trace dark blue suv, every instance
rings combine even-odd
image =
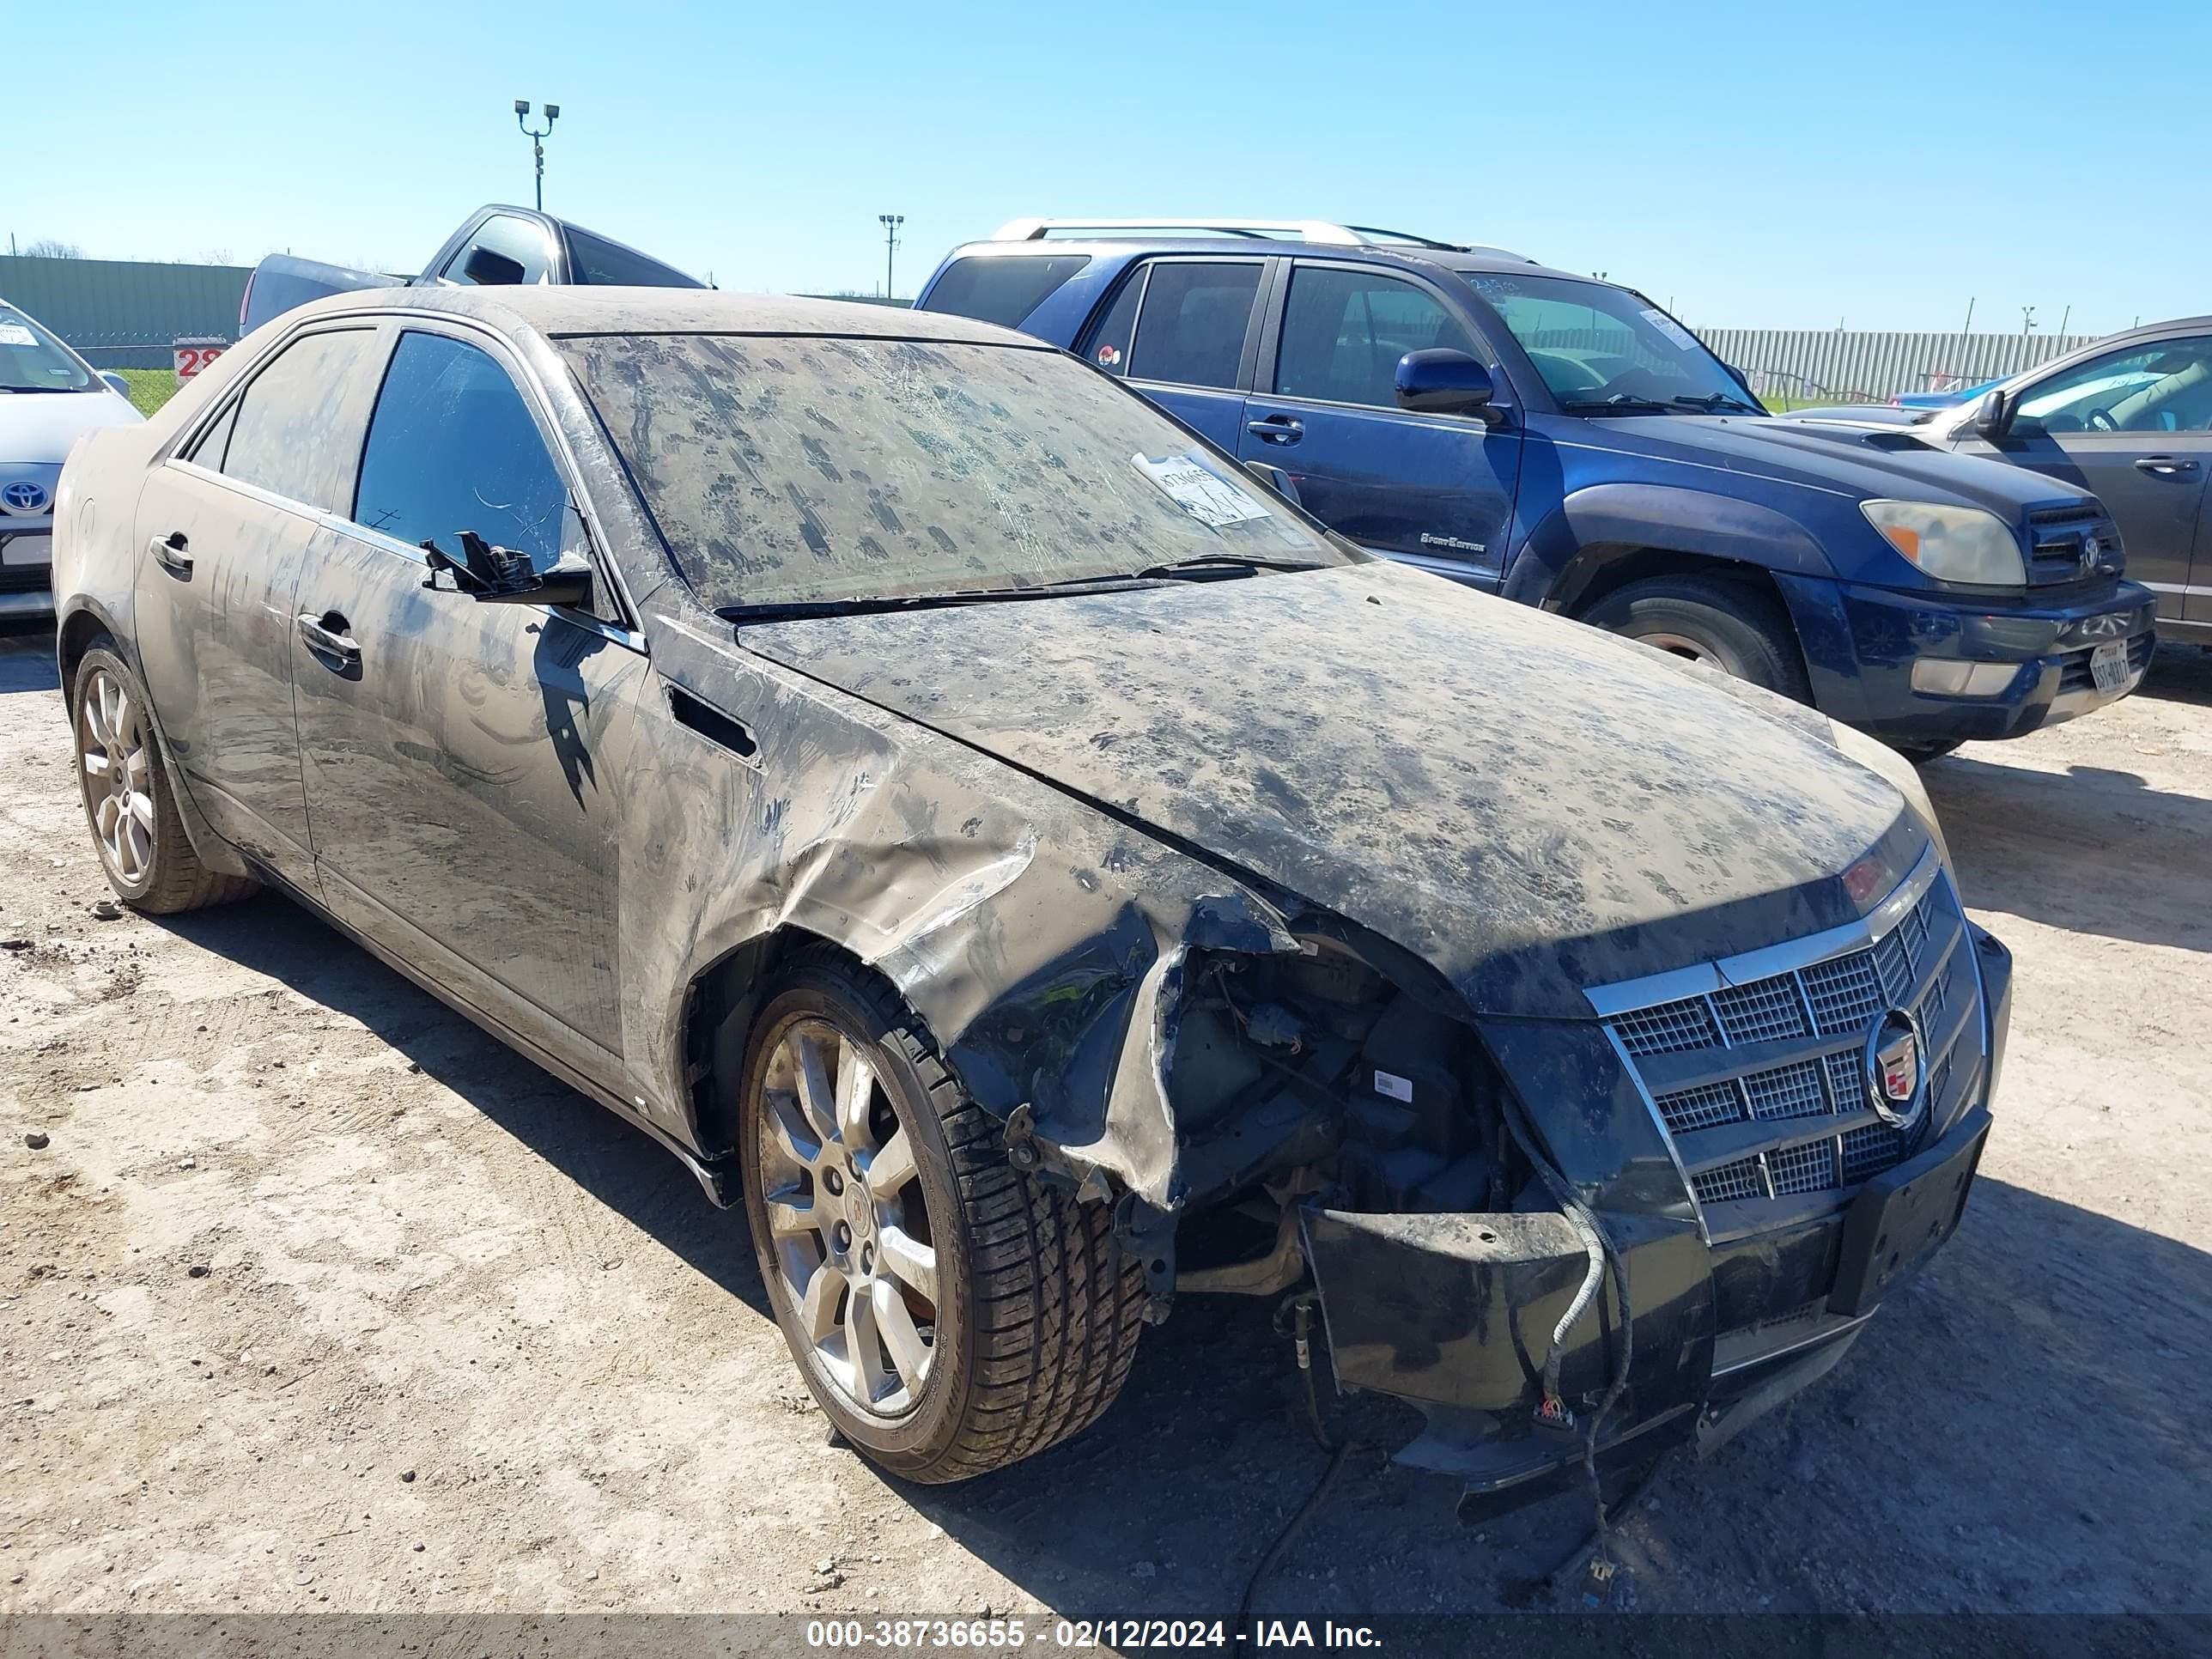
[[[2120,537],[2098,500],[2047,477],[1936,450],[1907,431],[1814,425],[1771,418],[1739,375],[1644,295],[1504,253],[1313,223],[1131,230],[1030,220],[952,252],[915,304],[1016,327],[1069,349],[1132,385],[1255,470],[1286,475],[1306,509],[1367,549],[1696,658],[1815,706],[1917,757],[2033,731],[2128,695],[2140,682],[2154,647],[2153,595],[2123,576]]]

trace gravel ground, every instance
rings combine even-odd
[[[714,1211],[674,1161],[289,905],[271,898],[163,923],[97,908],[106,896],[76,799],[48,635],[0,637],[0,1613],[663,1610],[1226,1615],[1253,1565],[1322,1469],[1264,1304],[1192,1297],[1146,1344],[1123,1399],[1088,1437],[1000,1475],[952,1490],[901,1487],[826,1439],[770,1319],[738,1215]],[[2212,653],[2174,649],[2131,702],[2021,743],[1973,746],[1929,769],[1972,912],[2018,952],[2013,1044],[1976,1195],[1958,1238],[1827,1378],[1704,1463],[1670,1462],[1619,1534],[1632,1606],[1692,1611],[2203,1611],[2212,1386],[2212,1044],[2206,1040],[2212,927]],[[1472,1532],[1455,1525],[1449,1483],[1358,1457],[1256,1600],[1261,1615],[1493,1611],[1580,1537],[1588,1500],[1566,1497]]]

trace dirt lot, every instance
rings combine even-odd
[[[768,1314],[739,1217],[714,1211],[677,1163],[284,902],[270,898],[169,923],[94,916],[104,889],[76,799],[48,635],[0,642],[0,1612],[656,1609],[1226,1615],[1261,1550],[1310,1489],[1322,1462],[1295,1413],[1288,1355],[1259,1303],[1194,1298],[1146,1342],[1127,1393],[1090,1437],[1002,1475],[955,1490],[900,1488],[825,1440]],[[1830,1377],[1706,1462],[1668,1465],[1622,1534],[1634,1605],[1668,1610],[2203,1610],[2212,1515],[2212,654],[2181,649],[2121,708],[2021,743],[1974,747],[1929,769],[1970,904],[2019,954],[2013,1046],[1982,1178],[1961,1235]],[[1577,1539],[1587,1501],[1566,1498],[1472,1533],[1453,1522],[1449,1484],[1358,1460],[1257,1601],[1262,1614],[1483,1610]]]

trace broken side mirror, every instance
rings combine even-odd
[[[1393,388],[1397,406],[1411,412],[1458,415],[1476,414],[1489,421],[1496,417],[1490,407],[1496,394],[1493,377],[1483,364],[1468,353],[1451,349],[1432,348],[1406,353],[1398,362]]]
[[[1248,471],[1265,483],[1273,491],[1294,505],[1303,505],[1296,481],[1285,469],[1261,460],[1248,460],[1243,463]]]
[[[463,557],[456,561],[431,541],[422,543],[428,573],[422,585],[434,591],[463,592],[482,603],[513,603],[575,607],[589,605],[593,577],[589,562],[574,551],[567,552],[544,571],[534,569],[526,553],[492,544],[471,530],[459,533]]]
[[[1985,441],[1993,442],[2003,437],[2011,425],[2014,405],[2009,403],[2001,389],[1988,393],[1980,400],[1970,423],[1976,435]]]

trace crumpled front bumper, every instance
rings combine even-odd
[[[1533,1501],[1582,1476],[1582,1427],[1609,1384],[1624,1319],[1616,1274],[1607,1272],[1598,1297],[1570,1330],[1560,1356],[1559,1392],[1582,1416],[1575,1433],[1553,1437],[1537,1428],[1536,1413],[1552,1333],[1583,1282],[1589,1259],[1577,1228],[1559,1212],[1377,1215],[1311,1206],[1302,1214],[1302,1245],[1316,1282],[1338,1387],[1392,1396],[1419,1408],[1426,1426],[1395,1455],[1400,1462],[1462,1479],[1461,1516],[1470,1521]],[[1987,932],[1970,926],[1984,1000],[1987,1073],[1980,1102],[1906,1161],[1863,1183],[1811,1237],[1802,1224],[1787,1236],[1790,1251],[1814,1243],[1830,1263],[1820,1305],[1787,1309],[1754,1327],[1716,1332],[1715,1264],[1757,1239],[1711,1245],[1684,1211],[1597,1211],[1629,1284],[1634,1351],[1626,1389],[1602,1425],[1595,1453],[1601,1471],[1638,1465],[1666,1448],[1693,1438],[1705,1454],[1836,1366],[1880,1304],[1926,1265],[1958,1225],[1990,1121],[1986,1105],[2000,1073],[2009,1016],[2011,958]]]

